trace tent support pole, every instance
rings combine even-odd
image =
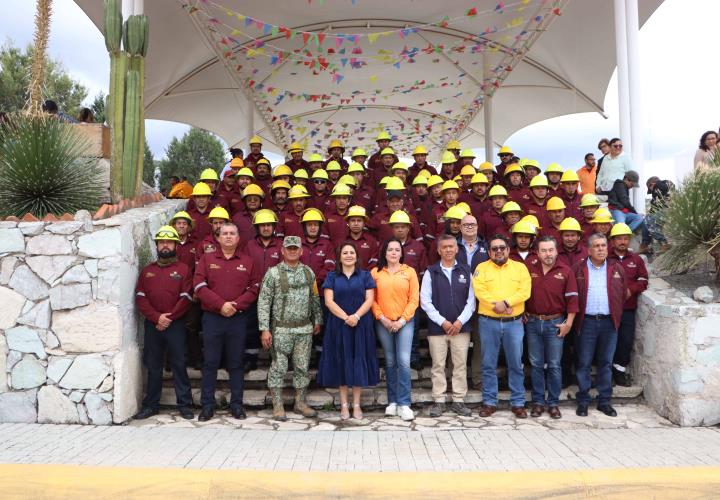
[[[486,93],[483,104],[484,128],[485,156],[485,160],[493,164],[493,139],[492,116],[492,96]]]
[[[640,72],[639,41],[638,0],[625,0],[625,15],[627,39],[628,77],[630,126],[632,165],[640,177],[640,188],[634,190],[634,205],[639,212],[645,213],[645,197],[643,188],[644,184],[644,144],[643,113]]]

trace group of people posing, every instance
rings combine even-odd
[[[428,165],[426,148],[416,147],[412,166],[400,162],[391,147],[388,133],[377,136],[378,151],[370,156],[356,148],[347,163],[341,141],[331,141],[326,159],[314,154],[305,161],[300,144],[290,145],[287,162],[272,169],[255,136],[245,159],[237,153],[220,175],[213,169],[204,170],[192,190],[186,210],[176,213],[155,235],[158,260],[140,271],[136,303],[145,320],[145,361],[148,371],[148,389],[137,419],[158,413],[165,351],[171,366],[180,415],[194,419],[186,362],[202,369],[201,421],[214,417],[217,371],[222,364],[229,372],[231,415],[244,419],[243,396],[244,371],[255,368],[259,346],[269,350],[272,358],[267,380],[276,420],[285,419],[282,389],[291,362],[296,411],[309,418],[317,413],[305,403],[311,357],[318,361],[317,386],[339,387],[341,419],[362,418],[361,388],[377,385],[380,377],[376,343],[382,344],[387,390],[386,414],[411,421],[411,368],[420,369],[419,326],[426,322],[434,403],[428,410],[432,417],[444,413],[448,399],[451,411],[468,417],[473,412],[463,403],[468,389],[468,354],[472,343],[470,382],[484,394],[478,415],[489,418],[498,407],[498,361],[502,350],[507,368],[512,413],[527,419],[523,359],[525,350],[531,366],[532,402],[529,415],[560,418],[559,399],[561,388],[577,378],[577,415],[586,415],[590,404],[591,364],[596,361],[597,410],[615,416],[611,403],[613,382],[627,386],[638,296],[648,286],[644,260],[629,249],[634,228],[615,220],[594,194],[580,194],[578,174],[552,163],[543,171],[537,161],[518,159],[507,146],[499,150],[500,163],[473,165],[474,154],[453,141],[442,155],[439,168]],[[628,169],[619,180],[630,190],[638,183],[637,174]],[[445,372],[451,370],[450,395]]]

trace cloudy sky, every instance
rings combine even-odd
[[[717,97],[720,66],[715,62],[717,51],[716,27],[720,14],[720,0],[666,0],[641,30],[640,50],[645,119],[645,157],[656,165],[693,154],[700,136],[705,130],[718,128],[720,124],[720,104]],[[609,119],[604,119],[599,114],[587,113],[556,118],[529,126],[513,135],[507,142],[522,155],[539,159],[544,164],[554,161],[564,166],[580,166],[585,153],[593,151],[599,137],[618,135],[616,81],[613,77],[607,92],[605,106]],[[72,0],[55,0],[49,51],[51,56],[62,61],[68,71],[89,89],[89,102],[100,90],[107,92],[109,63],[101,34]],[[11,40],[16,46],[31,43],[35,2],[31,0],[13,0],[13,9],[4,9],[0,22],[0,40]],[[151,148],[157,159],[163,156],[167,144],[174,135],[182,135],[188,127],[182,124],[148,120],[146,131]],[[588,35],[592,36],[590,22]]]

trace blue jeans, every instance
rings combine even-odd
[[[411,385],[410,356],[414,327],[414,321],[411,320],[396,333],[391,333],[377,320],[376,325],[376,333],[383,347],[385,359],[387,394],[388,403],[395,403],[400,406],[411,406]]]
[[[498,396],[497,365],[500,347],[503,347],[508,369],[508,376],[511,395],[510,400],[513,407],[525,406],[524,374],[522,360],[524,331],[521,319],[510,322],[501,322],[480,315],[479,320],[479,329],[481,341],[482,360],[483,404],[490,406],[497,406]]]
[[[578,391],[576,395],[577,404],[588,406],[591,400],[589,393],[591,385],[591,368],[593,359],[596,359],[596,387],[598,391],[598,405],[605,405],[610,404],[612,395],[612,363],[617,343],[618,333],[613,324],[611,319],[595,319],[585,318],[576,340],[578,361],[577,372]]]
[[[526,325],[526,329],[528,344],[528,353],[531,366],[532,400],[534,404],[545,405],[545,391],[546,387],[545,372],[545,364],[547,364],[547,406],[557,406],[562,385],[562,378],[561,361],[563,350],[564,338],[557,336],[558,332],[557,326],[564,321],[564,316],[556,319],[546,321],[530,318]]]
[[[629,213],[631,212],[625,213],[620,210],[610,210],[615,223],[626,223],[633,232],[639,227],[641,227],[642,233],[642,242],[646,244],[652,243],[652,239],[645,223],[645,217],[641,214]]]
[[[662,244],[666,244],[667,240],[662,232],[662,222],[659,216],[655,214],[648,214],[645,221],[648,231],[652,238]]]

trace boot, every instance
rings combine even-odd
[[[277,421],[285,421],[287,420],[285,412],[280,388],[269,389],[272,398],[273,410],[273,419]]]
[[[648,244],[644,243],[642,243],[639,248],[638,253],[639,254],[644,254],[648,255],[649,254],[653,254],[652,249]]]
[[[306,404],[305,400],[306,392],[306,388],[296,389],[295,403],[294,407],[294,411],[298,412],[304,417],[315,417],[317,414],[317,412]]]

